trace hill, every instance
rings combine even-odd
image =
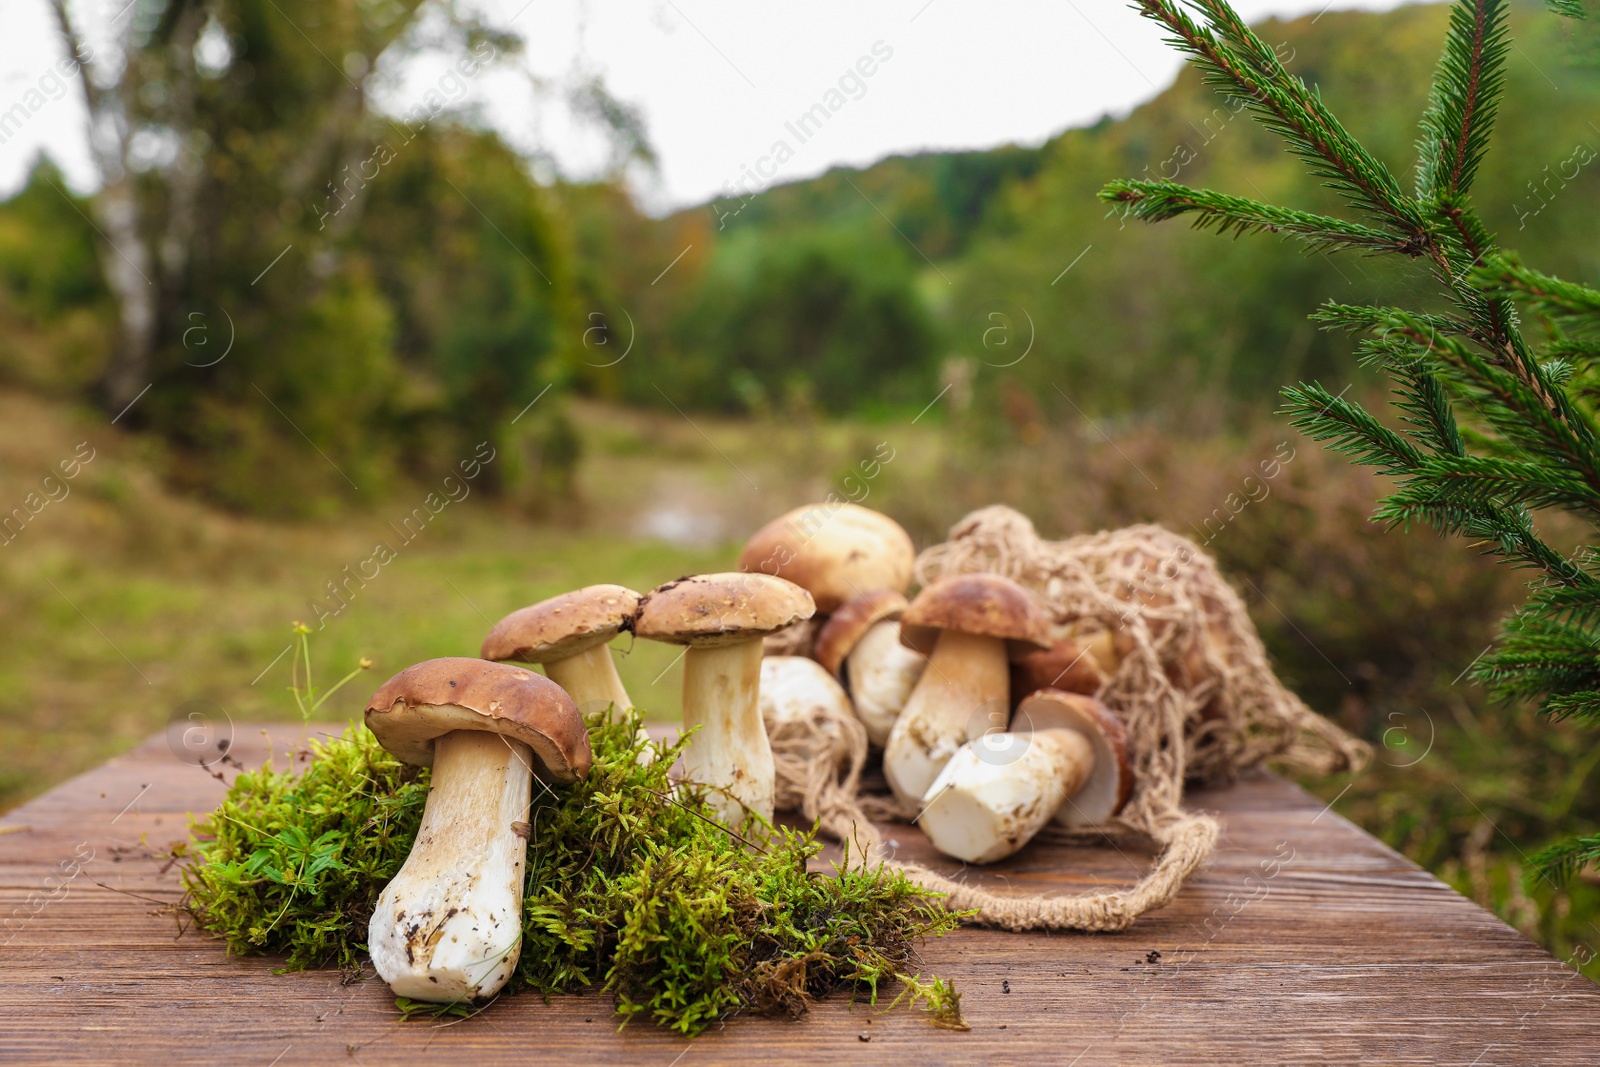
[[[1257,409],[1274,405],[1276,387],[1301,377],[1352,381],[1346,339],[1316,333],[1305,317],[1324,298],[1361,302],[1394,281],[1391,267],[1353,256],[1307,256],[1286,244],[1202,241],[1179,227],[1127,227],[1094,197],[1114,177],[1155,176],[1337,213],[1340,209],[1314,177],[1244,114],[1242,102],[1221,99],[1187,68],[1172,86],[1126,116],[1067,131],[1040,147],[893,157],[863,169],[843,168],[743,198],[723,198],[655,224],[637,218],[601,222],[579,211],[592,239],[580,244],[592,281],[585,294],[603,322],[630,323],[632,374],[594,373],[590,385],[644,403],[662,403],[655,383],[671,377],[703,405],[731,409],[814,404],[833,411],[922,406],[945,385],[971,383],[978,409],[1007,424],[1078,416],[1076,409],[1131,417],[1198,418],[1199,398]],[[1563,23],[1531,0],[1516,6],[1509,90],[1476,196],[1503,242],[1563,275],[1600,277],[1600,167],[1585,164],[1600,146],[1600,71],[1573,63]],[[1259,31],[1398,175],[1413,166],[1415,130],[1445,30],[1447,8],[1428,4],[1379,13],[1335,12],[1261,24]],[[681,252],[684,258],[660,281],[657,272]],[[629,241],[602,239],[625,226]]]

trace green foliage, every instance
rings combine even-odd
[[[52,392],[77,393],[89,386],[101,370],[110,332],[112,305],[100,275],[94,226],[87,216],[91,204],[72,195],[60,170],[43,156],[36,161],[23,188],[0,208],[0,323],[7,341],[0,349],[0,374],[9,380]]]
[[[934,326],[916,291],[913,266],[902,251],[875,239],[840,230],[778,236],[752,233],[728,241],[689,323],[699,351],[715,356],[701,364],[693,393],[702,406],[757,407],[793,399],[812,401],[830,413],[855,410],[870,399],[900,401],[909,405],[928,394],[938,350]]]
[[[138,121],[163,129],[192,121],[201,152],[192,219],[166,219],[168,171],[138,177],[155,236],[195,226],[191,265],[173,279],[153,278],[162,294],[151,392],[118,425],[148,428],[172,445],[171,478],[234,509],[324,515],[355,495],[376,499],[403,474],[435,480],[487,435],[504,454],[478,487],[538,509],[567,492],[569,470],[551,448],[517,466],[509,419],[550,382],[556,385],[529,420],[568,389],[669,409],[918,413],[942,387],[941,363],[962,357],[976,373],[970,420],[991,437],[1007,434],[1008,408],[1031,404],[1039,419],[1078,423],[1079,413],[1168,419],[1197,407],[1237,415],[1239,397],[1346,367],[1351,341],[1312,329],[1294,309],[1332,292],[1347,306],[1378,302],[1417,271],[1419,256],[1337,259],[1247,241],[1204,250],[1161,227],[1133,234],[1087,195],[1114,175],[1144,171],[1138,214],[1184,213],[1224,229],[1268,229],[1320,249],[1414,250],[1364,208],[1344,218],[1339,188],[1397,189],[1398,162],[1419,151],[1424,182],[1470,180],[1486,229],[1507,232],[1550,273],[1585,277],[1600,237],[1599,168],[1585,167],[1560,193],[1573,209],[1535,211],[1526,183],[1594,136],[1584,119],[1600,100],[1600,81],[1588,71],[1564,71],[1558,88],[1450,11],[1430,5],[1262,23],[1252,46],[1239,28],[1209,30],[1221,59],[1303,73],[1261,99],[1234,89],[1212,98],[1194,71],[1128,117],[1062,133],[1041,146],[898,157],[651,220],[617,180],[581,186],[536,182],[513,150],[450,106],[389,121],[349,104],[347,77],[325,58],[404,52],[417,5],[332,4],[297,32],[269,3],[216,7],[235,58],[225,71],[194,75],[173,39],[191,8],[143,38]],[[17,341],[0,358],[14,377],[77,393],[104,371],[118,322],[94,258],[94,230],[57,191],[40,184],[0,209],[0,280],[0,322]],[[1297,164],[1242,116],[1268,105],[1288,110],[1301,146],[1344,144],[1326,123],[1335,110],[1368,150],[1360,165],[1325,179]],[[1564,48],[1559,26],[1530,1],[1485,8],[1535,57]],[[643,158],[638,119],[597,85],[579,87],[579,110],[617,132],[621,156]],[[451,33],[453,54],[514,44],[476,29]],[[1444,34],[1452,41],[1440,67],[1459,71],[1430,95],[1428,72]],[[221,350],[227,310],[241,343],[217,367],[196,367]],[[1183,353],[1176,366],[1152,376],[1145,353]],[[185,333],[203,320],[215,347],[185,348]],[[1438,132],[1471,112],[1464,141],[1450,142]],[[192,120],[172,110],[189,86],[195,94]],[[361,488],[355,491],[306,441],[307,437]],[[1492,118],[1499,151],[1482,157]],[[1498,116],[1485,107],[1504,82]],[[37,338],[14,318],[49,328]]]
[[[1392,430],[1360,406],[1307,383],[1285,391],[1286,409],[1297,428],[1397,483],[1373,517],[1396,527],[1418,522],[1473,539],[1485,551],[1534,572],[1535,594],[1505,625],[1498,648],[1480,658],[1474,676],[1504,698],[1539,697],[1551,717],[1600,718],[1600,571],[1591,546],[1564,557],[1536,529],[1534,513],[1561,509],[1593,524],[1600,515],[1600,439],[1587,372],[1600,319],[1600,292],[1528,270],[1499,250],[1468,194],[1486,151],[1504,85],[1503,62],[1512,43],[1502,0],[1457,0],[1422,126],[1414,195],[1403,194],[1387,169],[1221,0],[1195,0],[1199,22],[1172,0],[1140,0],[1141,13],[1163,26],[1219,90],[1249,100],[1256,115],[1367,221],[1357,225],[1164,182],[1114,181],[1100,194],[1131,217],[1157,220],[1190,214],[1198,227],[1239,232],[1285,228],[1317,250],[1354,246],[1409,257],[1425,264],[1452,310],[1446,315],[1329,303],[1318,316],[1326,328],[1365,332],[1361,356],[1391,377],[1402,426]],[[1600,841],[1588,837],[1554,846],[1534,861],[1540,875],[1570,874],[1585,862],[1600,859]],[[1553,343],[1539,352],[1520,330],[1512,301],[1521,300],[1540,316]]]
[[[959,1025],[959,997],[947,983],[914,975],[916,941],[954,929],[957,918],[897,873],[839,865],[832,874],[809,873],[806,862],[821,850],[812,834],[762,826],[739,838],[714,823],[702,800],[667,779],[681,746],[660,749],[647,761],[633,744],[638,717],[607,712],[591,720],[594,769],[581,782],[557,790],[542,786],[534,800],[521,956],[510,988],[556,994],[597,986],[611,992],[624,1023],[637,1014],[691,1036],[735,1012],[802,1015],[813,998],[848,988],[876,1001],[880,985],[900,979],[940,1026]],[[199,922],[237,951],[287,953],[289,969],[333,964],[357,968],[376,896],[405,861],[425,803],[428,776],[402,767],[357,725],[336,739],[314,747],[301,774],[268,770],[240,774],[221,808],[196,825],[192,861],[184,876]],[[439,1011],[438,1006],[401,1005],[406,1016]]]
[[[148,5],[94,40],[95,58],[77,78],[111,158],[99,197],[76,205],[48,167],[0,212],[0,327],[36,327],[73,359],[45,359],[27,342],[0,357],[15,377],[96,397],[123,429],[146,430],[171,449],[170,479],[231,509],[306,516],[385,496],[401,472],[434,481],[502,428],[541,388],[566,376],[562,362],[576,334],[564,249],[541,188],[521,158],[459,110],[472,80],[519,47],[516,36],[488,28],[473,7],[450,0],[336,0],[289,14],[271,0]],[[395,118],[373,110],[373,80],[421,48],[447,60],[446,72]],[[174,146],[172,161],[131,161],[135,142],[149,137]],[[492,467],[476,488],[494,495],[514,488]],[[74,38],[70,5],[61,4],[60,29]]]
[[[8,202],[0,224],[0,287],[36,320],[79,306],[103,302],[107,295],[98,273],[92,223],[81,213],[85,206],[70,196],[64,175],[52,162],[42,157],[36,161],[23,188]]]

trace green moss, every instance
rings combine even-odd
[[[400,870],[415,836],[427,795],[427,776],[389,756],[363,726],[353,726],[327,743],[313,741],[299,759],[305,766],[278,771],[272,764],[239,774],[219,808],[192,826],[190,856],[182,877],[200,926],[226,940],[231,951],[285,954],[287,971],[333,965],[353,972],[361,966],[368,920],[382,886]]]
[[[638,1015],[690,1035],[736,1013],[801,1015],[814,998],[847,990],[875,1001],[881,986],[904,980],[911,1001],[928,1008],[936,1024],[960,1026],[959,998],[945,981],[912,975],[917,940],[952,930],[957,921],[932,897],[894,872],[837,866],[830,874],[806,870],[821,847],[810,833],[758,825],[736,837],[713,822],[700,797],[670,785],[667,775],[678,748],[662,747],[647,761],[633,745],[637,717],[607,713],[590,722],[595,764],[586,779],[566,788],[535,787],[522,953],[509,989],[558,994],[597,986],[610,992],[624,1022]],[[283,953],[288,969],[322,966],[360,967],[370,912],[382,887],[405,862],[425,801],[427,776],[399,765],[359,726],[332,741],[314,745],[300,771],[266,769],[240,774],[219,810],[195,824],[193,856],[184,876],[199,923],[238,951]]]

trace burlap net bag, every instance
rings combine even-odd
[[[869,750],[864,728],[853,718],[819,716],[778,725],[772,733],[779,809],[798,811],[836,839],[847,842],[856,861],[894,866],[924,887],[945,894],[952,910],[975,910],[974,923],[1018,931],[1040,929],[1121,930],[1145,912],[1164,906],[1213,851],[1220,827],[1212,816],[1182,809],[1184,782],[1220,783],[1267,759],[1322,775],[1359,768],[1370,758],[1370,747],[1311,711],[1276,678],[1243,603],[1219,573],[1213,560],[1191,541],[1151,524],[1050,542],[1040,539],[1026,516],[996,505],[973,512],[954,526],[948,542],[926,549],[916,561],[920,584],[959,574],[996,572],[1033,590],[1053,611],[1061,634],[1114,633],[1119,662],[1098,697],[1123,718],[1133,751],[1136,783],[1130,802],[1111,824],[1088,831],[1045,830],[1055,840],[1143,842],[1158,854],[1148,873],[1132,886],[1077,896],[1022,896],[994,893],[943,876],[922,866],[885,859],[882,834],[873,822],[908,818],[891,796],[861,795],[860,785]]]

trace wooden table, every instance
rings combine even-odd
[[[925,946],[927,969],[956,979],[971,1033],[934,1030],[919,1011],[880,1012],[845,998],[822,1001],[803,1021],[737,1018],[691,1042],[636,1022],[619,1034],[605,997],[507,997],[473,1020],[398,1024],[392,996],[379,980],[343,986],[332,972],[273,975],[273,959],[228,957],[220,944],[177,925],[157,904],[178,899],[177,878],[161,854],[185,833],[185,813],[214,806],[224,786],[156,739],[0,818],[0,1063],[180,1064],[499,1063],[685,1064],[781,1062],[1107,1064],[1352,1062],[1421,1064],[1600,1063],[1600,989],[1289,783],[1265,774],[1190,798],[1193,806],[1219,812],[1227,830],[1217,857],[1170,905],[1121,934],[1016,935],[969,928]],[[1036,845],[980,876],[1027,888],[1072,891],[1132,877],[1143,856]],[[264,758],[269,742],[258,726],[235,730],[234,754],[250,766]],[[895,828],[902,856],[933,857],[916,830]],[[298,729],[274,727],[287,741]]]

